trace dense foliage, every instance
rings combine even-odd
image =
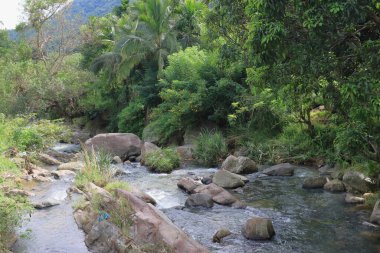
[[[186,130],[194,128],[200,129],[205,125],[214,125],[224,135],[229,151],[240,151],[263,163],[275,163],[281,161],[324,163],[338,163],[346,167],[355,167],[374,175],[379,173],[380,151],[380,90],[378,65],[380,60],[380,3],[374,0],[350,1],[314,1],[284,0],[274,1],[252,0],[227,1],[223,0],[144,0],[130,1],[124,0],[107,15],[98,4],[90,8],[94,14],[81,29],[76,39],[65,36],[69,50],[62,55],[53,48],[47,50],[34,39],[29,43],[28,36],[22,36],[25,29],[19,28],[19,43],[12,43],[3,30],[0,35],[1,66],[0,73],[1,111],[8,114],[32,112],[42,116],[77,118],[111,131],[132,132],[162,145],[183,143]],[[51,9],[26,8],[30,26],[41,33],[41,39],[48,30],[43,19],[34,20],[65,1],[61,0],[47,1],[37,0]],[[57,55],[63,57],[58,69],[54,60]],[[102,7],[109,9],[117,1],[110,1]],[[83,6],[84,1],[74,1],[73,7]],[[86,3],[84,11],[93,3]]]

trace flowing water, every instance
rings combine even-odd
[[[187,195],[177,188],[176,184],[179,179],[185,176],[204,176],[214,173],[216,169],[207,169],[191,168],[175,171],[171,174],[152,174],[137,164],[123,167],[127,173],[122,179],[148,193],[157,200],[159,208],[178,226],[213,252],[224,253],[265,252],[276,253],[298,252],[313,253],[330,253],[345,252],[349,253],[380,252],[380,229],[367,223],[370,214],[370,210],[358,210],[352,205],[344,204],[344,194],[334,194],[318,190],[307,190],[300,188],[305,177],[317,175],[317,171],[309,168],[298,168],[293,177],[261,177],[256,173],[248,176],[250,181],[244,188],[230,192],[248,204],[247,209],[243,210],[217,205],[211,209],[199,208],[178,208],[184,205]],[[270,241],[254,241],[246,240],[241,234],[241,228],[247,219],[258,216],[271,218],[277,235]],[[215,232],[221,228],[228,228],[234,235],[224,238],[221,244],[211,242]]]
[[[75,197],[69,198],[66,191],[72,184],[73,178],[69,178],[62,180],[54,180],[48,183],[29,183],[25,185],[26,189],[35,194],[35,196],[30,198],[32,203],[46,201],[59,203],[59,205],[40,210],[35,210],[30,217],[26,217],[24,223],[18,232],[20,236],[16,243],[13,247],[12,251],[16,253],[87,253],[88,251],[84,241],[84,233],[77,226],[73,217],[73,211],[72,206],[75,201]],[[78,149],[76,145],[57,145],[54,149],[59,152],[66,152],[71,153]],[[52,166],[45,169],[55,170],[57,166]]]
[[[259,173],[249,175],[250,182],[243,188],[230,192],[249,205],[246,209],[235,209],[225,206],[215,205],[212,209],[198,208],[183,208],[185,202],[188,195],[177,188],[177,181],[183,177],[201,177],[215,173],[216,169],[196,168],[191,167],[175,171],[171,174],[154,174],[138,164],[122,166],[126,174],[120,178],[126,181],[151,195],[158,203],[157,207],[163,211],[174,223],[195,239],[209,248],[211,252],[224,253],[242,253],[257,252],[280,253],[336,253],[340,252],[355,253],[365,253],[380,252],[380,228],[372,226],[367,222],[371,211],[363,209],[359,210],[352,205],[344,204],[344,194],[333,194],[319,190],[305,190],[300,187],[305,177],[317,175],[317,171],[309,168],[298,168],[293,177],[260,177]],[[72,215],[72,205],[74,201],[67,197],[66,190],[72,183],[72,179],[54,181],[50,183],[32,184],[28,187],[36,196],[31,198],[32,202],[44,200],[58,201],[60,205],[42,210],[36,210],[29,220],[25,222],[19,232],[21,234],[30,229],[28,238],[20,238],[14,246],[13,251],[17,253],[84,253],[88,252],[84,242],[84,234],[76,225]],[[244,238],[241,233],[241,228],[247,219],[258,216],[271,218],[276,232],[275,237],[270,241],[251,241]],[[215,232],[222,228],[228,228],[233,234],[223,239],[221,244],[211,242]],[[69,150],[76,151],[76,146],[62,146],[55,147],[55,151],[64,152]],[[57,168],[51,167],[52,171]]]

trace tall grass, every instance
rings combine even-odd
[[[85,164],[83,169],[78,173],[75,179],[75,184],[79,189],[83,189],[87,184],[91,182],[100,187],[105,187],[108,183],[112,181],[112,178],[114,174],[114,170],[111,167],[112,157],[108,153],[101,151],[96,152],[94,149],[88,150],[84,148],[83,155]]]
[[[197,139],[195,143],[195,152],[194,154],[198,161],[203,164],[209,166],[214,166],[219,164],[222,160],[228,153],[226,141],[221,132],[217,131],[203,130]]]

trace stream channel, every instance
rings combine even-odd
[[[137,163],[127,165],[119,165],[127,173],[119,178],[144,191],[153,197],[158,202],[157,207],[163,211],[176,225],[202,244],[208,247],[211,252],[224,253],[244,253],[257,252],[280,253],[336,253],[340,252],[349,253],[375,253],[380,252],[380,228],[368,223],[370,211],[365,209],[360,209],[344,202],[344,194],[334,194],[320,190],[306,190],[301,188],[304,178],[319,174],[317,170],[311,168],[299,167],[293,177],[260,177],[259,173],[248,175],[250,182],[243,188],[230,192],[248,205],[247,209],[237,209],[219,205],[214,205],[213,209],[197,208],[188,209],[183,207],[188,195],[177,188],[177,181],[183,177],[207,176],[214,173],[216,169],[189,167],[175,171],[170,174],[157,174],[151,173],[144,167]],[[55,180],[49,183],[32,184],[28,188],[36,195],[30,199],[34,201],[48,200],[59,201],[59,205],[33,212],[30,218],[25,221],[19,232],[28,236],[20,238],[13,247],[13,253],[84,253],[88,252],[84,242],[84,234],[77,226],[73,218],[72,209],[76,196],[68,198],[66,191],[72,184],[73,178],[63,180]],[[249,241],[242,236],[241,229],[246,220],[258,216],[271,218],[277,235],[270,241]],[[212,243],[212,238],[215,232],[222,228],[228,228],[233,234],[223,239],[221,243]],[[55,150],[64,152],[73,148],[58,146]],[[47,169],[55,170],[54,166]]]

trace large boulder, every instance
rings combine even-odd
[[[107,152],[114,156],[119,156],[122,160],[126,160],[130,157],[134,156],[138,157],[141,153],[141,150],[143,143],[137,135],[129,133],[108,133],[106,134],[100,134],[90,139],[85,142],[85,147],[90,150],[93,148],[95,151],[99,151],[99,150]]]
[[[197,187],[201,185],[200,183],[190,178],[182,178],[177,182],[177,186],[181,189],[190,194],[194,193],[194,191]]]
[[[215,203],[222,205],[226,205],[230,206],[240,202],[239,200],[227,191],[221,187],[220,187],[213,183],[212,183],[208,185],[202,185],[193,190],[194,193],[204,193],[210,195]]]
[[[242,232],[244,236],[248,239],[255,240],[268,240],[272,238],[275,234],[275,233],[271,220],[270,220],[266,218],[252,218],[247,221],[243,227]]]
[[[232,189],[244,186],[245,184],[248,180],[244,177],[230,172],[225,170],[220,170],[216,172],[213,177],[213,183],[221,187],[226,188]]]
[[[193,154],[194,150],[193,145],[183,145],[185,146],[180,146],[176,147],[176,150],[179,155],[182,162],[191,162],[193,159]]]
[[[323,188],[327,181],[326,177],[312,177],[310,178],[306,178],[303,183],[302,187],[306,189],[310,189]]]
[[[197,207],[199,206],[208,208],[212,208],[214,204],[212,197],[210,195],[202,193],[197,193],[199,194],[193,194],[189,196],[185,203],[185,206],[188,207]]]
[[[363,174],[359,172],[355,171],[349,171],[345,173],[343,177],[343,181],[348,191],[353,193],[357,192],[362,193],[370,192],[376,187],[375,183],[371,181],[371,179],[367,177]]]
[[[62,164],[59,166],[58,166],[57,170],[68,170],[72,171],[77,172],[83,169],[84,165],[84,163],[80,161],[76,161],[78,162],[71,162]]]
[[[376,224],[380,225],[380,200],[378,200],[375,205],[371,215],[370,218],[370,222]]]
[[[342,181],[335,179],[333,180],[331,180],[326,183],[323,188],[324,188],[324,190],[332,192],[343,192],[345,191],[345,187]]]
[[[152,152],[156,151],[161,150],[159,147],[154,144],[150,142],[144,142],[143,146],[142,144],[140,160],[141,164],[145,164],[146,155]]]
[[[273,166],[272,166],[263,170],[262,173],[267,175],[270,176],[292,176],[296,167],[295,166],[288,163],[284,163]]]
[[[150,243],[165,244],[173,251],[170,252],[185,253],[205,253],[209,250],[187,235],[170,221],[163,213],[152,205],[146,203],[127,191],[121,190],[117,190],[117,197],[127,199],[134,212],[134,223],[132,226],[131,231],[134,241],[138,243],[142,243],[146,242]]]
[[[247,157],[243,157],[243,156],[236,157],[232,155],[231,155],[227,157],[227,158],[223,163],[221,167],[223,169],[236,174],[248,174],[253,173],[258,171],[258,169],[254,161],[253,161]]]

